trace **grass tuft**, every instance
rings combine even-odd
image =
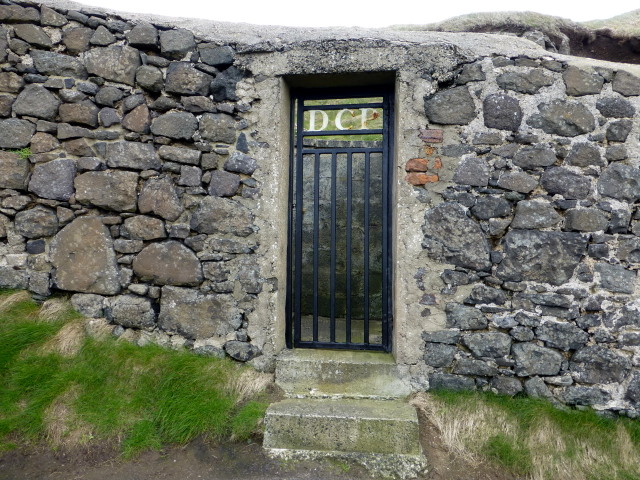
[[[119,341],[104,334],[109,328],[96,320],[79,319],[65,299],[52,299],[39,306],[24,292],[2,291],[0,295],[0,382],[0,450],[11,448],[12,442],[46,440],[54,447],[72,447],[110,439],[120,440],[123,455],[130,457],[143,450],[174,443],[183,444],[199,436],[215,440],[235,439],[244,440],[259,432],[266,405],[263,394],[273,378],[229,360],[200,357],[186,351],[165,350],[153,344],[142,347]]]
[[[435,391],[414,397],[413,404],[427,413],[429,419],[439,429],[442,438],[448,449],[471,461],[489,462],[520,478],[564,480],[585,479],[606,479],[640,478],[640,421],[626,418],[611,419],[599,415],[593,410],[558,409],[545,400],[529,398],[514,398],[487,393]]]

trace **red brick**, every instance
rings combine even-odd
[[[421,158],[414,158],[409,160],[406,164],[405,169],[408,172],[426,172],[428,169],[428,160]]]
[[[418,137],[424,141],[424,142],[429,143],[443,143],[443,129],[420,129]]]
[[[424,185],[428,183],[436,183],[439,179],[438,175],[434,175],[423,173],[413,172],[415,173],[409,173],[406,177],[406,181],[412,185],[417,186]]]

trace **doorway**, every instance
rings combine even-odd
[[[390,351],[392,326],[391,283],[391,216],[393,91],[390,87],[333,89],[299,89],[292,91],[291,120],[291,165],[289,193],[289,229],[287,307],[287,345],[291,348],[328,348]]]

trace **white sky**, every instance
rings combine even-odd
[[[244,0],[236,1],[206,0],[77,0],[82,3],[116,10],[208,19],[212,20],[261,24],[301,26],[349,26],[380,27],[396,24],[423,24],[435,22],[466,13],[497,11],[532,11],[581,21],[604,19],[639,8],[638,0],[611,0],[604,2],[593,0],[405,0]]]

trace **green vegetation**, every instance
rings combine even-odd
[[[107,325],[102,323],[102,331],[94,324],[92,338],[86,334],[88,321],[75,314],[64,299],[52,299],[39,306],[24,292],[0,291],[0,431],[0,451],[11,448],[13,443],[46,440],[54,447],[82,445],[98,440],[119,439],[124,456],[131,456],[145,449],[157,449],[166,444],[187,442],[198,436],[219,440],[246,440],[258,432],[267,406],[265,389],[272,378],[229,360],[200,357],[186,351],[171,351],[152,345],[141,347],[112,338]]]
[[[10,150],[10,151],[17,154],[23,159],[28,159],[32,154],[31,149],[27,147],[22,149]]]
[[[559,480],[564,479],[640,479],[640,421],[623,418],[612,419],[601,416],[590,410],[560,409],[544,400],[522,397],[515,398],[487,393],[436,391],[426,395],[422,395],[413,400],[417,407],[423,409],[442,434],[442,438],[449,450],[471,461],[487,462],[520,478]]]

